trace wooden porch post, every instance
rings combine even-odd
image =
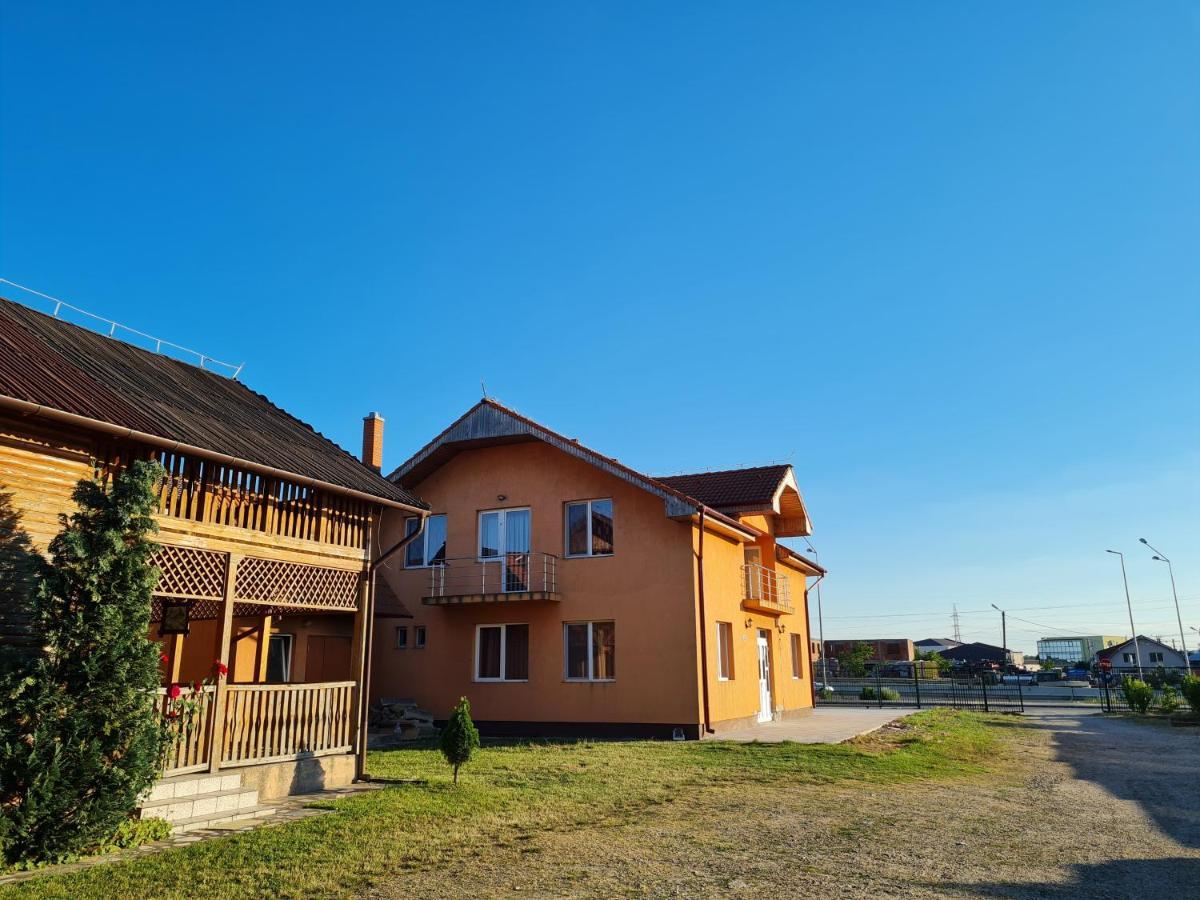
[[[366,662],[368,655],[366,643],[370,622],[370,575],[364,575],[360,586],[358,607],[355,615],[353,631],[354,635],[352,651],[351,670],[356,682],[355,693],[353,734],[356,759],[355,768],[355,780],[361,779],[365,771],[365,765],[367,737],[364,725],[367,699],[367,679]]]
[[[267,679],[267,673],[272,616],[267,615],[262,617],[260,625],[260,636],[256,661],[256,675],[255,682],[260,683],[265,683]]]
[[[240,555],[228,555],[222,603],[222,613],[218,636],[218,652],[217,659],[228,668],[233,624],[234,598],[234,589],[237,566],[241,559]],[[216,681],[210,732],[209,760],[209,771],[214,773],[219,771],[224,743],[226,692],[227,684],[233,673],[231,669],[224,678],[218,677]]]
[[[170,661],[168,675],[169,683],[174,684],[179,684],[182,666],[182,659],[184,644],[184,635],[178,633],[171,636]]]

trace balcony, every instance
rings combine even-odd
[[[794,612],[790,595],[790,583],[786,578],[778,576],[775,571],[759,564],[748,563],[743,565],[743,605],[746,609],[776,615],[790,614]]]
[[[557,556],[538,552],[511,552],[492,559],[481,559],[474,557],[449,558],[431,567],[427,593],[421,598],[424,605],[450,605],[526,601],[558,601],[560,597],[557,584]]]

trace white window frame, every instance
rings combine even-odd
[[[717,680],[721,682],[727,682],[732,680],[736,674],[733,657],[733,632],[732,623],[728,622],[715,621],[717,660]],[[722,626],[726,626],[729,634],[729,640],[728,655],[730,674],[722,674],[722,649],[723,645],[722,632]]]
[[[395,649],[401,650],[408,649],[408,625],[400,625],[396,626]],[[401,643],[401,634],[404,638],[403,643]]]
[[[421,564],[409,564],[408,555],[409,546],[404,549],[404,569],[418,569],[429,568],[435,565],[441,565],[441,562],[435,563],[430,562],[430,557],[428,543],[429,535],[428,520],[436,518],[447,520],[447,514],[428,515],[425,528],[417,542],[421,548]],[[409,521],[420,521],[416,516],[405,519],[406,537]],[[447,522],[447,543],[448,541],[448,520]]]
[[[477,515],[476,544],[476,561],[483,563],[504,561],[506,553],[505,546],[507,542],[507,514],[515,512],[529,512],[530,524],[530,549],[527,553],[532,551],[532,529],[533,523],[531,506],[480,510]],[[498,556],[483,556],[482,551],[482,520],[484,516],[490,514],[499,514],[500,520],[498,539]]]
[[[511,679],[505,677],[507,657],[507,629],[511,626],[521,626],[530,627],[528,622],[508,622],[504,623],[482,623],[476,625],[472,664],[473,681],[480,683],[527,683],[529,679]],[[479,662],[480,631],[486,628],[499,628],[501,633],[499,668],[499,677],[480,677],[479,672]]]
[[[606,502],[611,503],[614,535],[613,544],[615,549],[615,536],[616,504],[612,497],[598,497],[594,498],[565,501],[563,509],[563,552],[564,558],[605,558],[615,555],[615,550],[604,553],[593,553],[592,510],[592,504],[596,502]],[[571,506],[583,505],[586,507],[587,537],[586,542],[587,552],[581,553],[570,553],[569,512]]]
[[[587,620],[565,621],[563,625],[563,663],[564,681],[578,683],[611,683],[615,681],[615,676],[606,678],[594,678],[594,644],[594,625],[599,624],[612,624],[615,632],[615,619],[601,619],[597,620]],[[574,625],[587,625],[587,647],[586,654],[588,673],[587,677],[574,677],[569,674],[569,659],[568,628]],[[615,667],[615,642],[614,644],[614,669]]]
[[[425,649],[427,641],[427,626],[423,625],[414,625],[413,649]]]

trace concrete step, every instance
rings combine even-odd
[[[172,824],[202,816],[211,818],[221,815],[230,815],[246,809],[258,806],[258,789],[245,789],[240,786],[232,789],[164,798],[144,803],[139,811],[139,819],[160,818]]]
[[[219,791],[237,789],[241,787],[241,775],[237,772],[222,772],[214,774],[204,772],[170,777],[157,781],[143,799],[143,803],[151,803],[161,800],[213,793]]]
[[[172,823],[172,831],[177,834],[213,828],[232,827],[243,824],[251,820],[260,820],[274,815],[277,811],[276,807],[264,804],[259,804],[232,812],[212,815],[198,815]]]

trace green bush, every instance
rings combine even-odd
[[[1180,688],[1183,698],[1191,708],[1192,712],[1200,715],[1200,676],[1189,674],[1182,679]]]
[[[1147,713],[1154,699],[1154,689],[1144,681],[1126,676],[1122,679],[1121,691],[1131,709],[1135,712],[1143,715]]]
[[[835,695],[835,691],[831,687],[825,686],[818,691],[817,694],[822,700],[829,701],[833,699]]]
[[[72,495],[79,511],[63,520],[64,528],[50,544],[51,561],[38,560],[32,611],[42,651],[9,670],[0,683],[0,842],[8,863],[64,858],[111,839],[155,778],[167,733],[154,704],[160,681],[158,646],[148,638],[151,593],[159,573],[152,567],[155,491],[163,470],[155,463],[137,462],[114,479],[110,491],[93,481],[80,481]]]
[[[1171,714],[1177,711],[1182,705],[1178,691],[1169,684],[1163,687],[1162,693],[1157,705],[1159,710],[1166,714]]]
[[[453,767],[453,779],[456,784],[459,768],[470,760],[474,752],[480,746],[479,733],[470,716],[470,704],[466,697],[461,697],[442,732],[440,738],[441,751],[449,764]]]
[[[892,688],[884,687],[877,692],[875,688],[870,686],[864,686],[860,693],[860,699],[865,700],[874,700],[881,699],[887,701],[899,701],[901,698],[899,692]]]

